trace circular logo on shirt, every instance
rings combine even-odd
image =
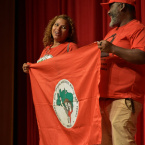
[[[61,79],[63,80],[59,81],[55,88],[54,96],[53,101],[53,108],[59,120],[64,127],[69,128],[73,127],[74,123],[75,124],[78,114],[79,107],[79,103],[76,95],[75,92],[73,85],[67,80],[65,79]]]

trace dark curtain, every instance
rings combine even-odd
[[[22,38],[17,37],[20,39],[19,43],[23,40],[22,44],[24,43],[23,47],[19,47],[22,45],[18,43],[19,49],[23,49],[26,44],[26,48],[26,49],[20,51],[24,53],[23,54],[22,59],[18,57],[18,61],[23,60],[29,62],[36,62],[40,55],[43,49],[43,45],[42,42],[44,30],[48,23],[50,19],[57,15],[63,14],[67,14],[74,20],[76,27],[78,39],[78,46],[80,47],[102,39],[110,29],[108,24],[109,24],[110,19],[107,15],[107,11],[102,9],[100,5],[101,2],[107,2],[107,0],[26,0],[22,0],[18,6],[25,2],[25,5],[23,5],[22,10],[20,6],[19,8],[20,12],[24,15],[23,20],[20,15],[18,20],[25,21],[26,20],[24,24],[18,23],[19,30]],[[27,84],[25,84],[25,80],[21,80],[21,85],[20,87],[24,89],[22,92],[27,88],[27,96],[20,101],[20,105],[17,106],[19,110],[22,107],[27,106],[27,121],[23,119],[24,127],[27,125],[27,131],[26,128],[22,128],[22,131],[27,134],[27,145],[34,145],[38,145],[39,141],[38,132],[36,118],[32,99],[31,88],[29,77],[27,75]],[[138,128],[136,138],[138,145],[145,145],[144,132],[145,129],[144,124],[145,111],[144,108],[139,117],[137,126]],[[136,9],[137,13],[136,15],[138,20],[145,24],[145,0],[137,0],[137,5]],[[26,145],[22,140],[18,143],[22,145]],[[18,115],[21,113],[18,113],[16,118],[25,118]],[[26,79],[26,75],[24,74],[21,76]],[[22,100],[24,100],[24,104],[21,105]],[[18,79],[20,82],[20,75]],[[24,42],[26,37],[26,43]],[[19,99],[17,99],[17,100],[19,104]],[[26,94],[24,93],[23,97]],[[26,114],[22,115],[26,116]],[[18,128],[18,132],[20,132],[19,130]],[[23,135],[21,132],[21,136]],[[23,38],[26,35],[24,39]],[[17,73],[20,74],[20,72]],[[26,102],[27,99],[27,104]]]
[[[25,61],[26,63],[26,22],[25,15],[26,17],[25,10],[25,0],[20,0],[22,1],[16,0],[15,1],[15,36],[14,34],[15,38],[14,44],[15,42],[14,59],[14,101],[13,99],[14,107],[14,120],[13,124],[14,128],[13,133],[13,145],[26,145],[27,143],[27,88],[26,90],[27,82],[27,75],[23,73],[22,69],[22,65]]]
[[[13,91],[14,93],[14,38],[15,28],[14,24],[15,18],[15,0],[5,0],[0,2],[0,64],[1,62],[0,69],[0,145],[13,145],[13,117],[14,107],[13,103],[14,97]]]

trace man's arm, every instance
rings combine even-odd
[[[128,49],[116,46],[117,45],[114,45],[111,43],[105,40],[102,40],[98,42],[97,41],[98,47],[102,52],[112,53],[129,62],[136,64],[145,64],[145,52],[141,50],[137,49]]]

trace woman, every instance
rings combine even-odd
[[[45,60],[56,56],[67,52],[72,50],[77,49],[76,40],[76,36],[74,24],[71,18],[66,15],[61,15],[54,17],[48,24],[45,31],[43,41],[44,49],[42,52],[40,57],[37,62],[38,63]],[[29,65],[26,63],[24,63],[22,69],[23,67],[23,72],[28,73],[29,71]]]

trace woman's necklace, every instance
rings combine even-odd
[[[46,51],[44,56],[40,58],[37,62],[37,63],[51,58],[53,57],[50,53],[49,55],[51,47],[49,47]]]
[[[49,47],[46,51],[45,55],[44,56],[48,59],[53,57],[50,53],[49,55],[51,47]]]
[[[50,53],[50,51],[51,47],[50,47],[46,50],[45,55]]]

